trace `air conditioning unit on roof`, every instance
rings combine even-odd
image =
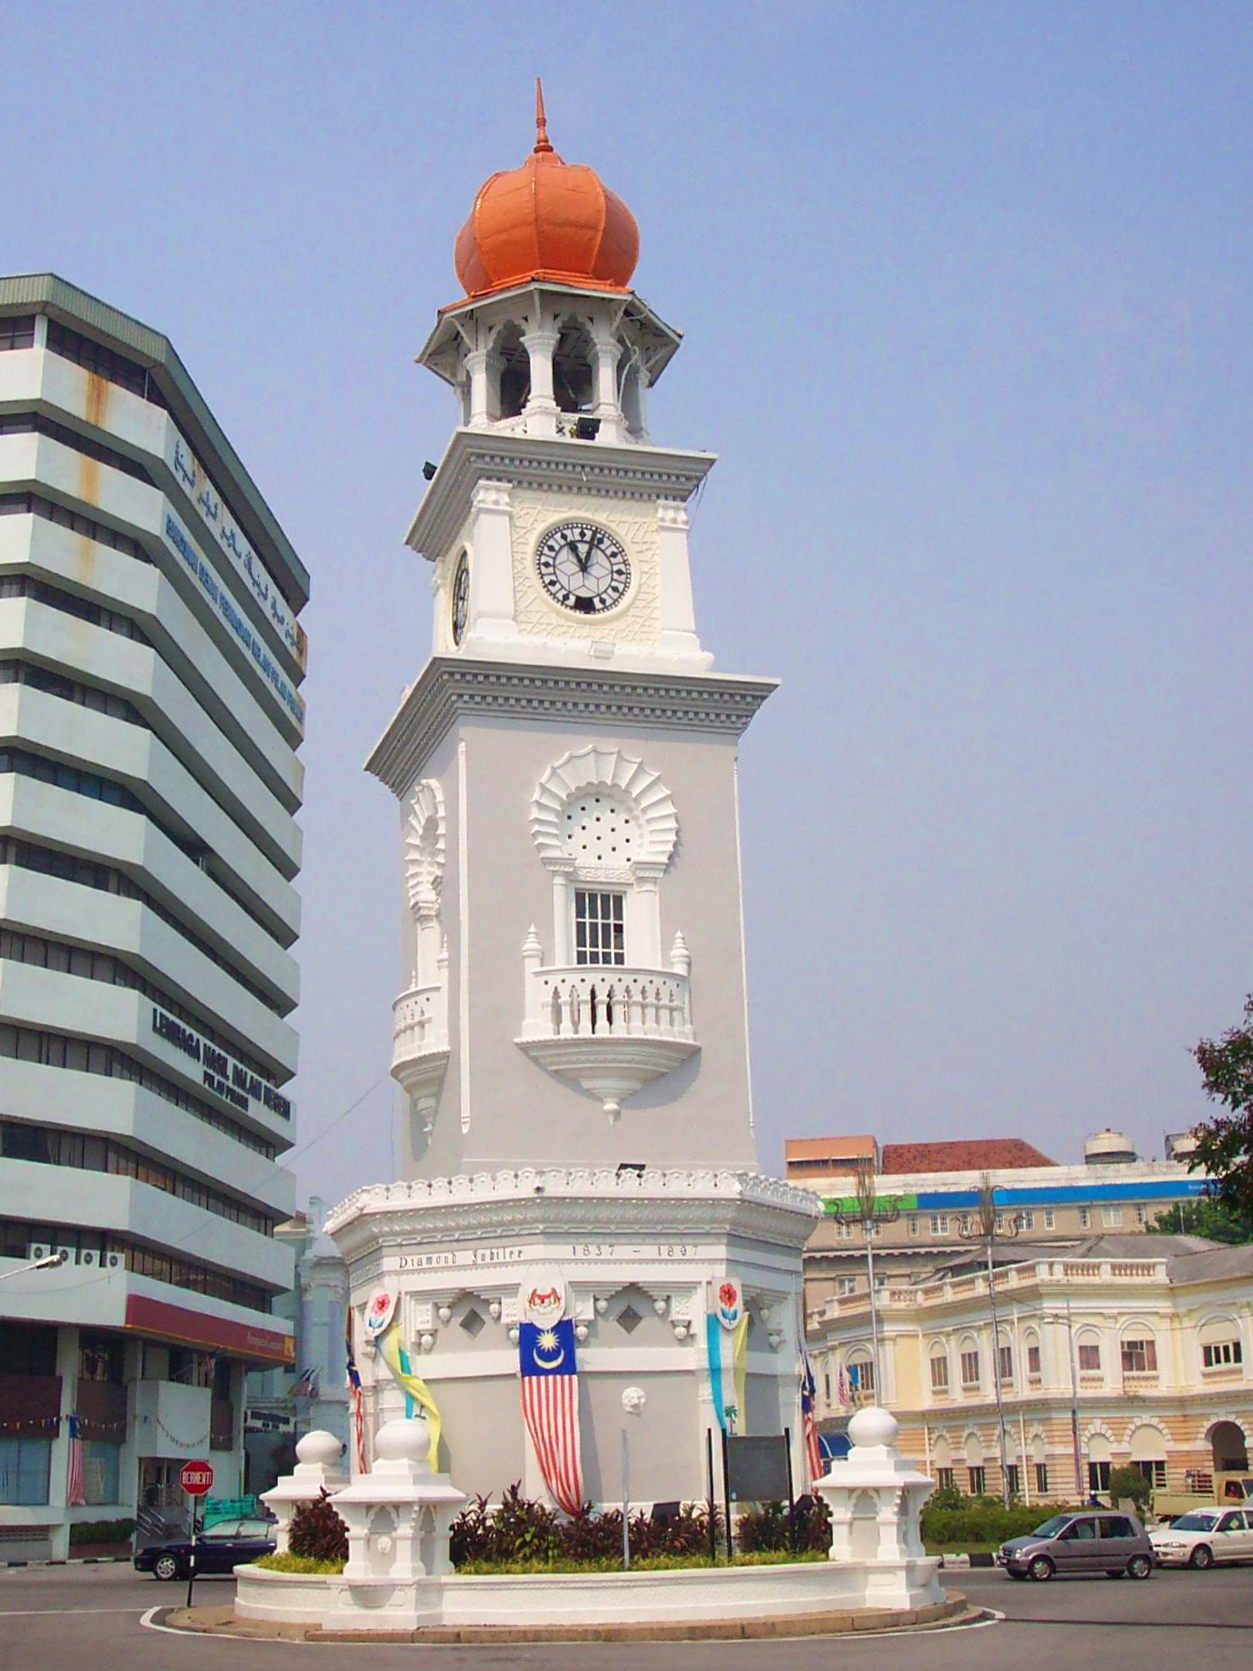
[[[37,1261],[48,1257],[52,1250],[50,1244],[32,1243],[27,1246],[27,1258],[32,1261]]]
[[[81,1266],[94,1267],[98,1264],[100,1256],[95,1250],[87,1249],[79,1249],[77,1256],[77,1263]]]
[[[76,1250],[69,1246],[58,1246],[53,1250],[61,1255],[62,1264],[75,1262]]]
[[[103,1263],[106,1268],[111,1269],[124,1269],[125,1257],[123,1253],[114,1251],[108,1253],[103,1256]]]

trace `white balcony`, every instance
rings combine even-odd
[[[447,1027],[447,989],[444,981],[414,987],[399,996],[394,1004],[393,1054],[391,1072],[410,1098],[415,1110],[429,1126],[442,1082],[449,1054]]]
[[[690,979],[685,968],[667,970],[619,966],[538,967],[538,943],[526,948],[526,1017],[518,1045],[540,1066],[571,1081],[600,1100],[611,1121],[618,1117],[622,1102],[647,1083],[674,1070],[700,1049],[691,1024]]]

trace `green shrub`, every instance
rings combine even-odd
[[[621,1562],[622,1514],[618,1508],[597,1513],[587,1504],[575,1515],[561,1520],[549,1507],[521,1497],[520,1482],[510,1486],[494,1510],[481,1495],[471,1500],[452,1523],[450,1557],[457,1570],[527,1570],[549,1570],[555,1562],[593,1569],[602,1561],[611,1567]],[[655,1557],[672,1556],[683,1558],[707,1554],[711,1538],[708,1510],[688,1504],[669,1520],[659,1521],[641,1512],[630,1517],[629,1536],[632,1564]],[[715,1537],[721,1527],[721,1516],[714,1510]]]
[[[72,1523],[69,1532],[69,1543],[73,1546],[93,1544],[115,1544],[127,1542],[135,1531],[137,1522],[131,1517],[111,1520],[91,1521]]]
[[[260,1567],[281,1572],[308,1574],[338,1574],[344,1570],[345,1559],[323,1559],[284,1552],[266,1555],[258,1559],[254,1564]]]
[[[780,1501],[756,1505],[742,1514],[736,1525],[735,1538],[737,1548],[745,1554],[776,1551],[785,1552],[792,1548],[793,1529],[787,1505]],[[829,1550],[831,1540],[829,1512],[824,1502],[812,1501],[795,1512],[795,1542],[798,1550]]]
[[[1116,1505],[1126,1498],[1134,1502],[1137,1512],[1142,1516],[1147,1509],[1152,1498],[1152,1486],[1138,1468],[1131,1466],[1118,1466],[1111,1471],[1108,1495],[1111,1502]]]
[[[348,1556],[347,1528],[329,1500],[329,1494],[323,1487],[318,1498],[297,1505],[289,1527],[288,1547],[291,1554],[321,1561],[339,1561],[341,1568]]]
[[[1015,1503],[1006,1510],[998,1500],[969,1500],[961,1508],[936,1508],[930,1500],[923,1509],[921,1523],[923,1541],[929,1546],[960,1547],[964,1544],[996,1543],[1032,1530],[1053,1514],[1066,1510],[1067,1505],[1054,1503],[1030,1505]]]

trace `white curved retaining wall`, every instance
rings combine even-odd
[[[854,1610],[916,1608],[943,1602],[936,1557],[900,1562],[837,1563],[819,1562],[725,1569],[708,1568],[580,1574],[492,1575],[351,1584],[341,1576],[285,1574],[253,1566],[238,1567],[235,1608],[237,1618],[366,1631],[441,1626],[532,1627],[747,1619]]]

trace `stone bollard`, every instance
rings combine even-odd
[[[373,1468],[335,1495],[333,1504],[348,1528],[349,1554],[343,1577],[349,1588],[364,1585],[391,1588],[398,1603],[406,1590],[411,1604],[421,1614],[420,1580],[445,1577],[452,1570],[449,1543],[452,1521],[467,1497],[452,1485],[448,1475],[431,1473],[428,1458],[429,1440],[426,1422],[416,1419],[395,1419],[384,1424],[375,1435]]]
[[[292,1473],[281,1477],[269,1491],[261,1494],[261,1500],[277,1514],[276,1553],[287,1552],[291,1519],[298,1503],[316,1500],[323,1490],[332,1493],[342,1489],[348,1482],[347,1473],[340,1465],[344,1447],[340,1439],[325,1430],[313,1430],[301,1437],[296,1446],[297,1463]]]
[[[866,1572],[866,1606],[918,1608],[944,1600],[939,1581],[940,1558],[926,1556],[920,1529],[921,1510],[935,1483],[905,1460],[894,1445],[900,1425],[885,1408],[870,1405],[854,1414],[847,1429],[853,1446],[845,1459],[836,1459],[814,1488],[830,1509],[832,1532],[830,1560],[862,1566]]]

